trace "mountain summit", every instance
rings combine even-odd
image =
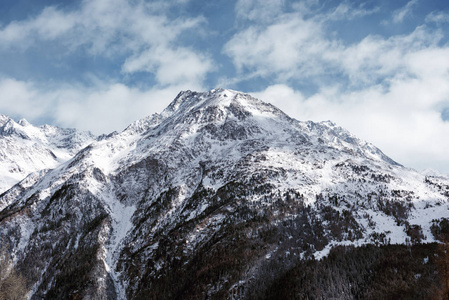
[[[0,196],[0,234],[10,242],[14,266],[25,275],[30,287],[30,297],[34,299],[69,299],[86,298],[103,299],[244,298],[262,290],[302,260],[325,257],[333,247],[340,245],[393,244],[432,242],[439,238],[434,231],[435,220],[443,220],[448,214],[449,181],[446,177],[424,176],[395,162],[374,146],[359,139],[331,122],[302,122],[291,118],[274,106],[239,92],[222,89],[217,89],[204,93],[182,91],[163,112],[135,122],[122,132],[93,141],[70,159],[52,168],[28,177]]]

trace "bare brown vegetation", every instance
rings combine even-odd
[[[17,271],[11,261],[11,258],[8,249],[8,244],[3,241],[1,241],[2,246],[0,250],[0,300],[17,300],[26,299],[25,297],[27,293],[26,282],[25,278]]]

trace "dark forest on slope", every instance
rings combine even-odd
[[[122,132],[97,139],[55,169],[47,169],[31,175],[0,195],[0,236],[8,246],[8,261],[23,278],[31,299],[379,299],[441,299],[447,285],[446,253],[435,242],[448,240],[449,178],[423,175],[396,163],[373,145],[359,139],[332,122],[296,121],[275,107],[245,94],[228,90],[218,89],[203,93],[182,91],[163,113],[135,122]],[[8,144],[23,143],[23,136],[15,135],[15,140],[8,137]]]

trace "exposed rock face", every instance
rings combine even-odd
[[[448,217],[449,180],[444,177],[426,177],[396,163],[371,144],[362,141],[331,122],[312,123],[294,120],[275,107],[244,94],[229,90],[217,89],[205,93],[183,92],[161,113],[136,122],[120,133],[103,137],[80,151],[71,159],[50,170],[34,173],[0,196],[0,235],[9,238],[17,268],[28,278],[32,299],[53,298],[119,299],[226,298],[236,295],[243,298],[277,278],[302,258],[323,257],[335,245],[361,244],[410,243],[435,240],[431,230],[432,220]]]

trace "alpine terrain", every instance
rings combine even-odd
[[[357,138],[332,122],[303,122],[293,119],[277,108],[245,94],[230,90],[216,89],[205,93],[182,91],[163,112],[135,122],[123,131],[98,138],[90,134],[47,126],[36,128],[24,121],[16,123],[7,117],[1,117],[0,175],[3,189],[10,188],[0,196],[0,235],[8,249],[10,266],[2,276],[14,269],[25,278],[28,299],[246,299],[266,298],[323,299],[373,299],[403,297],[427,298],[442,291],[437,241],[443,241],[449,231],[449,179],[441,176],[426,176],[395,162],[374,146]]]
[[[95,138],[90,132],[80,132],[74,129],[63,129],[53,126],[46,125],[39,127],[33,126],[24,119],[20,120],[18,123],[6,116],[0,114],[0,193],[5,191],[21,180],[27,175],[31,173],[47,169],[54,168],[72,157],[80,150],[92,142]]]

